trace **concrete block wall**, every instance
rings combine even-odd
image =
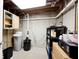
[[[42,14],[37,14],[35,15],[34,13],[33,15],[30,15],[30,17],[31,19],[30,19],[30,29],[29,29],[29,37],[31,39],[31,42],[32,42],[32,46],[35,46],[35,47],[44,47],[45,48],[46,45],[46,29],[47,27],[55,25],[55,21],[56,21],[56,19],[40,19],[38,20],[38,19],[36,19],[36,18],[53,17],[57,15],[57,13],[54,12],[42,13]],[[22,24],[20,25],[20,29],[23,32],[23,40],[26,38],[27,35],[27,21],[22,19],[22,18],[20,22]],[[35,19],[34,19],[35,18]]]

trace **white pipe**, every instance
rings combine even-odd
[[[29,14],[27,12],[27,20],[26,18],[27,22],[27,31],[29,31],[29,24],[30,20],[29,22],[30,18],[29,20]]]
[[[37,20],[44,19],[55,19],[55,17],[45,17],[43,18],[29,18],[33,20],[34,19],[34,20],[39,19]]]
[[[54,17],[44,17],[42,18],[29,18],[31,22],[31,20],[42,20],[53,19],[57,19]],[[23,19],[20,21],[24,20],[25,21],[30,21],[26,19]]]
[[[28,18],[31,20],[24,19],[22,19],[26,21],[35,20],[39,20],[43,19],[41,20],[52,19],[57,19],[54,17],[44,17],[42,18]]]
[[[27,20],[26,18],[27,22],[27,37],[29,37],[29,35],[30,23],[29,14],[27,12]]]
[[[77,0],[71,0],[65,8],[55,17],[57,18],[67,11],[68,10],[73,6],[74,6],[74,5],[76,1]]]

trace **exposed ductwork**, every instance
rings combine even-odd
[[[53,0],[51,4],[51,7],[55,7],[56,3],[60,1],[61,0]]]

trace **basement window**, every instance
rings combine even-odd
[[[46,0],[12,0],[12,2],[16,4],[20,9],[25,9],[38,7],[45,6],[46,4]]]

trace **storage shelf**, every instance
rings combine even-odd
[[[13,25],[11,24],[7,21],[3,24],[8,25]]]
[[[7,15],[5,15],[5,19],[13,20],[11,19],[13,18]]]
[[[8,11],[4,10],[4,29],[14,29],[12,28],[16,29],[19,29],[19,17],[12,13]]]
[[[8,11],[4,10],[4,29],[8,29],[12,28],[12,14]]]

